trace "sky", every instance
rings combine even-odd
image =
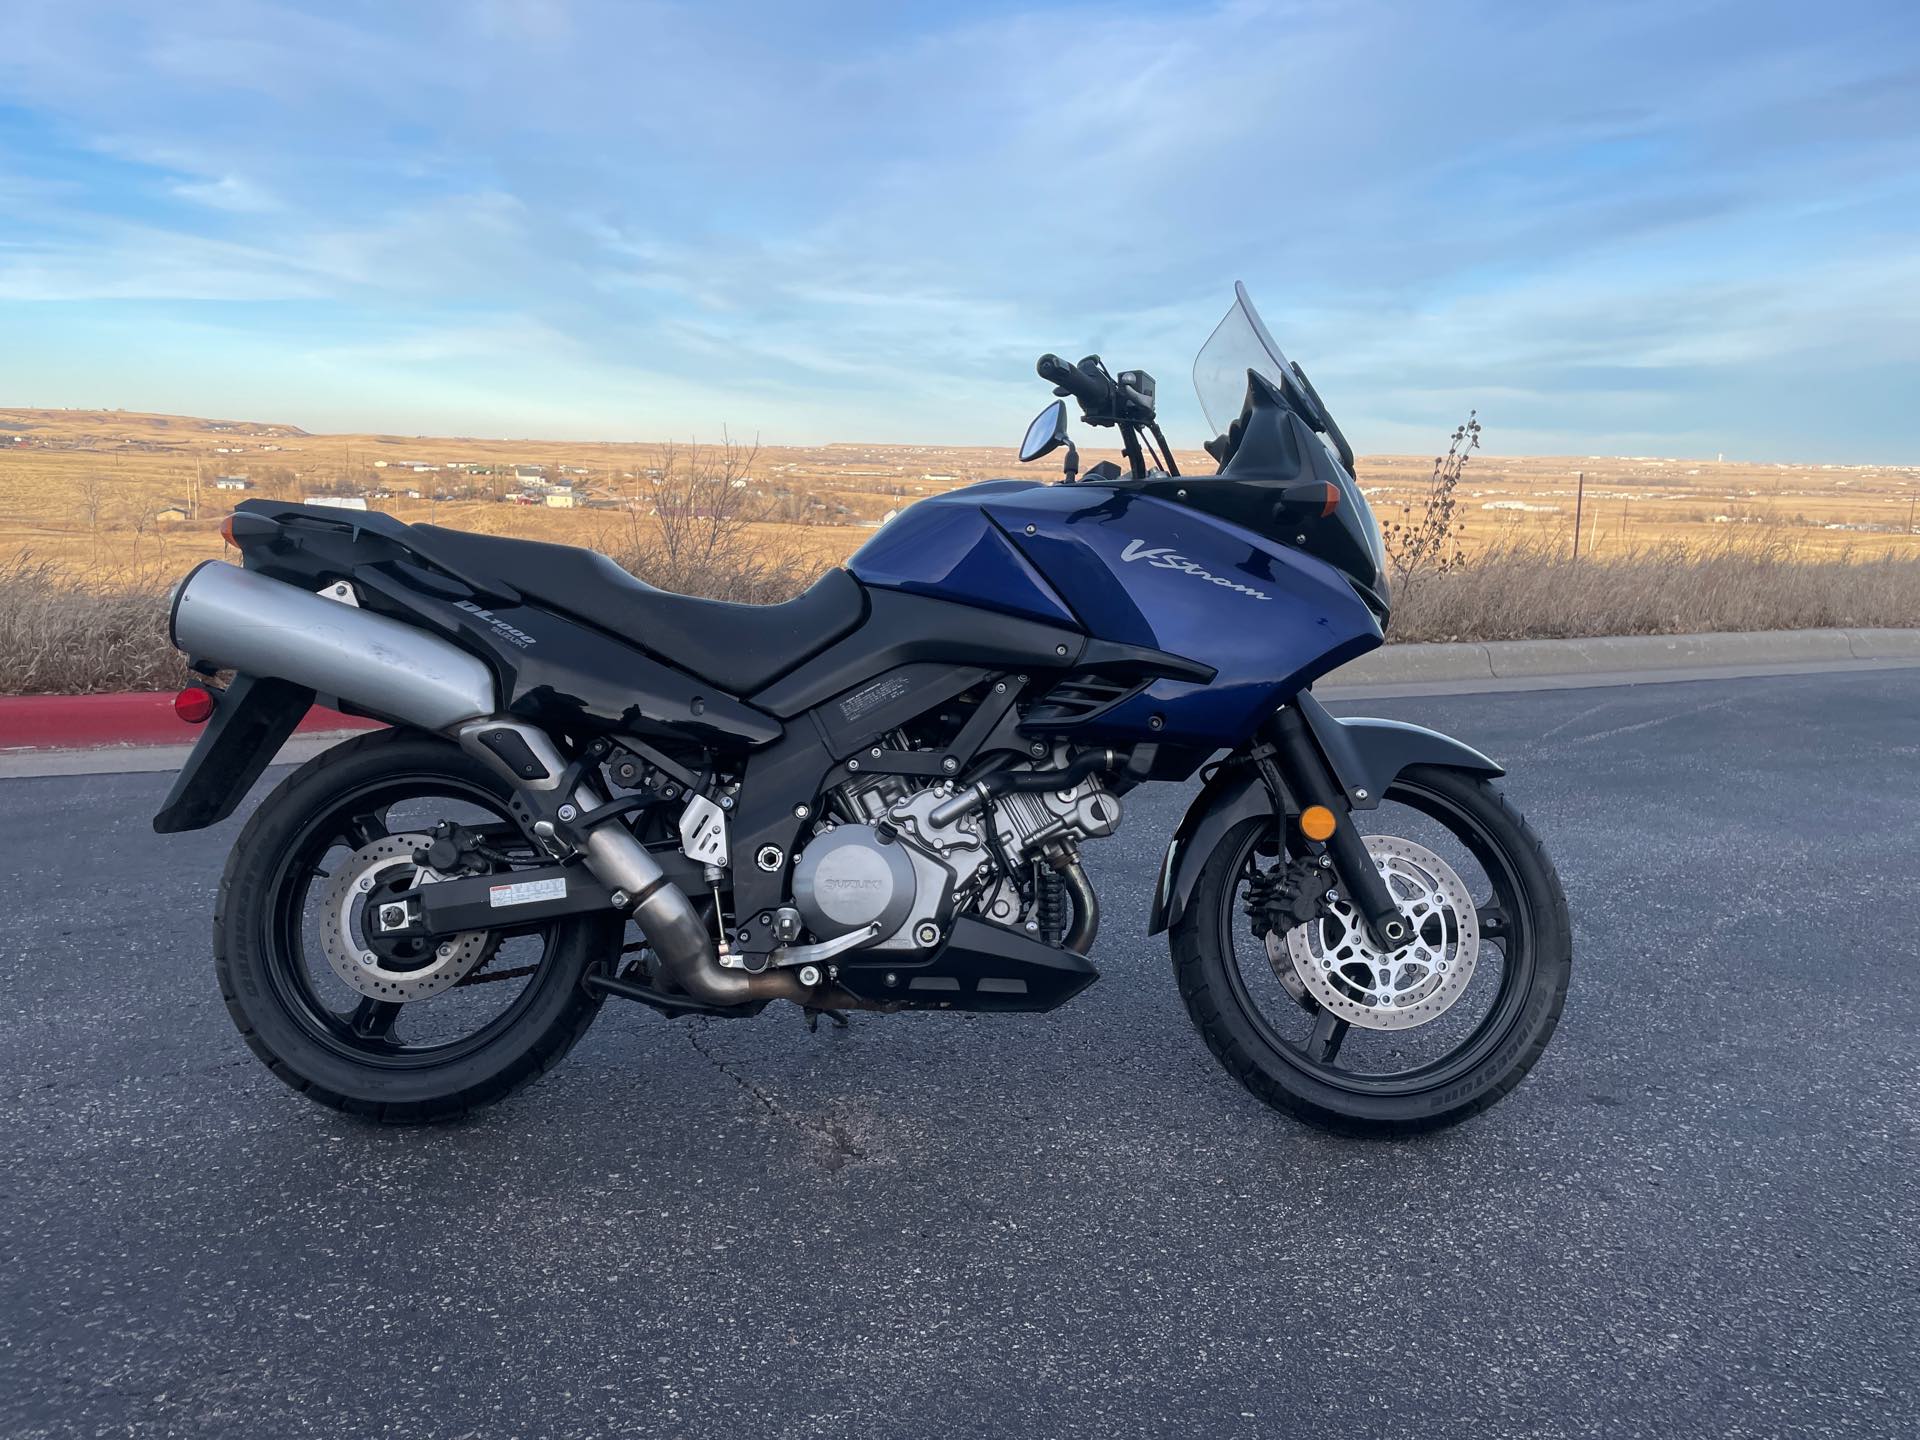
[[[1263,3],[598,3],[534,0],[123,3],[5,0],[0,37],[0,405],[112,407],[284,422],[314,430],[590,439],[708,438],[1013,444],[1049,393],[1031,369],[1043,350],[1152,371],[1175,444],[1204,439],[1191,362],[1241,281],[1361,451],[1425,453],[1477,407],[1493,452],[1920,463],[1920,4],[1884,3]]]

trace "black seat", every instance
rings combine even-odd
[[[530,599],[627,640],[654,655],[738,696],[748,695],[800,665],[858,627],[866,613],[865,591],[847,570],[831,568],[802,595],[781,604],[750,605],[693,597],[662,590],[638,580],[605,556],[585,548],[478,534],[430,525],[412,525],[407,538],[419,555],[477,579],[495,577]]]

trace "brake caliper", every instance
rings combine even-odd
[[[1263,940],[1270,934],[1282,934],[1319,919],[1327,913],[1326,898],[1331,886],[1330,862],[1324,857],[1307,856],[1265,872],[1256,871],[1248,883],[1245,904],[1255,938]]]

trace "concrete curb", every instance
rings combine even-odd
[[[173,710],[173,693],[117,693],[0,697],[0,754],[54,750],[78,750],[130,746],[192,745],[199,737],[200,727],[180,720]],[[346,733],[374,727],[377,722],[344,715],[322,706],[314,706],[297,727],[301,733]]]
[[[191,744],[115,745],[90,749],[0,750],[0,780],[115,774],[170,773],[178,771],[192,753]],[[345,740],[366,732],[358,731],[325,731],[296,734],[278,751],[272,764],[282,766],[301,764]]]
[[[1734,671],[1763,675],[1776,666],[1791,669],[1890,661],[1920,664],[1920,628],[1910,629],[1837,629],[1508,641],[1503,642],[1388,645],[1336,670],[1319,683],[1331,687],[1377,686],[1634,674],[1667,671]]]

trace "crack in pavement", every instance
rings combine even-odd
[[[763,1108],[772,1117],[826,1148],[826,1168],[836,1172],[851,1162],[868,1158],[867,1152],[858,1145],[842,1125],[830,1117],[820,1121],[813,1121],[786,1108],[763,1087],[721,1058],[701,1042],[701,1036],[713,1022],[709,1017],[691,1017],[684,1031],[691,1047]]]

